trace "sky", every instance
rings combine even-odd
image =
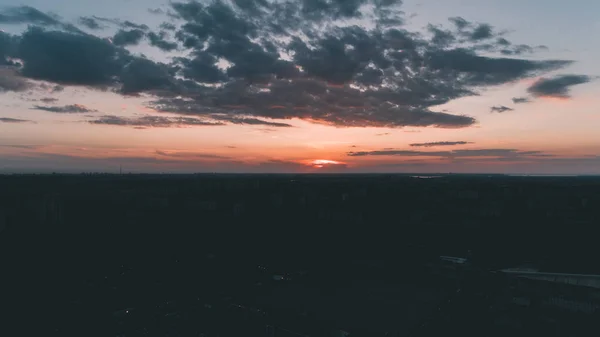
[[[600,174],[600,45],[593,38],[600,35],[600,2],[589,0],[558,1],[508,0],[226,0],[215,1],[111,0],[0,0],[0,173],[94,172],[177,173],[199,172],[300,173],[447,173]]]

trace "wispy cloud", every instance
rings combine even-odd
[[[87,108],[86,106],[79,104],[72,104],[74,105],[56,106],[42,106],[36,105],[31,109],[40,110],[56,113],[69,114],[84,113],[97,112],[98,110]]]
[[[527,97],[514,97],[516,98],[512,98],[513,103],[515,104],[519,104],[530,103],[531,101],[531,99]]]
[[[225,123],[210,121],[203,119],[188,117],[175,117],[153,116],[149,115],[140,117],[125,117],[113,115],[106,115],[90,121],[88,122],[92,124],[104,125],[123,126],[140,127],[144,128],[146,127],[163,128],[187,126],[214,126],[225,125]]]
[[[412,147],[427,147],[446,146],[451,146],[460,145],[473,144],[472,142],[462,141],[441,141],[439,142],[415,143],[409,145]]]
[[[229,157],[207,153],[190,152],[180,151],[167,151],[157,150],[155,153],[161,156],[173,158],[192,159],[196,158],[197,159],[232,159]]]
[[[501,113],[509,111],[515,111],[513,110],[515,109],[504,106],[494,106],[490,108],[491,113],[492,112]]]
[[[347,155],[352,157],[371,156],[413,157],[435,157],[449,159],[464,158],[487,157],[510,159],[549,157],[553,156],[553,155],[538,151],[520,151],[516,149],[471,149],[447,151],[422,151],[402,150],[387,149],[383,150],[354,152],[348,152]]]
[[[7,123],[33,123],[33,121],[29,120],[19,119],[4,117],[0,117],[0,122]]]
[[[40,149],[44,147],[45,146],[39,145],[32,145],[14,144],[0,144],[0,147],[11,148],[23,149],[34,150]]]

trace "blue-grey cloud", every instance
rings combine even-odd
[[[44,13],[30,6],[18,6],[16,7],[7,7],[0,11],[0,24],[37,24],[49,26],[59,26],[63,24],[58,17]]]
[[[135,29],[127,30],[121,29],[116,32],[112,39],[112,43],[118,46],[122,46],[135,45],[139,44],[142,39],[144,38],[145,34],[144,30],[139,29]]]
[[[547,97],[568,98],[570,97],[569,90],[571,86],[588,83],[592,80],[592,77],[585,75],[562,75],[551,78],[542,78],[527,89],[529,93],[536,97]]]
[[[21,73],[26,77],[68,85],[109,86],[115,84],[115,77],[119,74],[123,67],[125,51],[118,49],[108,41],[91,35],[75,34],[57,31],[47,31],[38,27],[30,27],[22,36],[20,40],[18,56],[24,63]]]
[[[168,41],[166,32],[157,33],[153,32],[149,32],[147,35],[150,45],[151,45],[160,49],[167,52],[176,50],[178,48],[178,44],[174,42]]]

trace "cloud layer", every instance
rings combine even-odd
[[[549,157],[553,156],[539,151],[522,151],[515,149],[471,149],[447,151],[420,151],[402,150],[386,149],[384,150],[353,152],[348,152],[347,155],[352,157],[373,156],[413,157],[426,157],[448,159],[454,160],[458,159],[479,158],[486,157],[493,158],[496,160],[519,160],[532,158]]]
[[[434,111],[433,107],[461,97],[474,95],[483,88],[502,84],[561,68],[571,63],[567,60],[532,61],[518,56],[541,48],[513,44],[488,24],[470,22],[462,18],[450,18],[449,28],[430,25],[424,34],[404,29],[400,0],[305,0],[301,1],[233,0],[204,4],[194,1],[169,3],[169,20],[156,31],[147,26],[127,21],[92,16],[79,18],[78,25],[91,31],[100,32],[108,25],[120,29],[110,38],[86,33],[54,16],[26,7],[15,7],[0,14],[0,23],[34,23],[20,36],[0,35],[0,62],[7,64],[19,60],[18,70],[22,77],[60,84],[112,90],[124,95],[150,94],[157,97],[148,105],[158,111],[182,114],[199,117],[222,116],[231,123],[256,124],[258,118],[287,119],[298,118],[317,123],[343,127],[424,127],[459,128],[471,126],[476,122],[473,117]],[[185,53],[166,64],[131,54],[125,47],[143,40],[162,51],[178,50]],[[349,25],[352,19],[365,19],[367,26]],[[122,122],[113,118],[106,118],[117,126]]]

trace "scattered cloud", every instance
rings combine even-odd
[[[530,103],[531,101],[531,99],[527,97],[514,97],[516,98],[512,98],[513,103],[515,104],[519,104]]]
[[[570,98],[569,90],[571,86],[588,83],[592,80],[592,77],[585,75],[562,75],[551,78],[542,78],[528,88],[528,92],[535,97],[547,97],[566,98]]]
[[[90,109],[83,105],[79,104],[72,104],[74,105],[56,106],[42,106],[36,105],[31,109],[40,110],[51,112],[67,114],[82,113],[98,112],[98,110]]]
[[[389,133],[378,133],[380,134],[376,134],[376,136],[386,136],[391,134]]]
[[[451,18],[451,28],[431,26],[426,34],[406,30],[401,24],[404,19],[400,0],[307,1],[238,0],[229,2],[217,1],[206,4],[194,1],[169,3],[168,15],[177,19],[155,32],[145,25],[121,20],[94,16],[80,18],[79,24],[95,31],[105,24],[122,29],[111,39],[75,31],[58,18],[28,9],[2,13],[0,20],[35,24],[20,35],[8,37],[18,42],[19,48],[1,51],[0,62],[10,56],[23,61],[21,73],[24,77],[60,84],[113,90],[124,95],[150,94],[156,97],[148,106],[158,111],[188,115],[202,119],[217,115],[261,119],[298,119],[339,127],[421,127],[460,128],[473,126],[477,120],[467,115],[431,111],[433,107],[461,98],[478,94],[481,89],[543,74],[572,64],[569,60],[533,60],[515,57],[537,49],[513,44],[505,38],[504,33],[485,23],[473,23],[460,18]],[[162,51],[180,50],[184,56],[176,57],[169,63],[160,63],[129,52],[124,46],[137,44],[143,38]],[[346,24],[352,19],[372,19],[376,25],[371,29]],[[480,53],[497,52],[510,54],[510,58],[492,57]],[[57,27],[55,31],[38,27]]]
[[[427,147],[446,146],[451,146],[460,145],[473,144],[473,142],[461,141],[441,141],[439,142],[415,143],[409,145],[412,147]]]
[[[492,112],[501,113],[509,111],[515,111],[513,110],[515,109],[504,106],[494,106],[490,108],[491,113]]]

